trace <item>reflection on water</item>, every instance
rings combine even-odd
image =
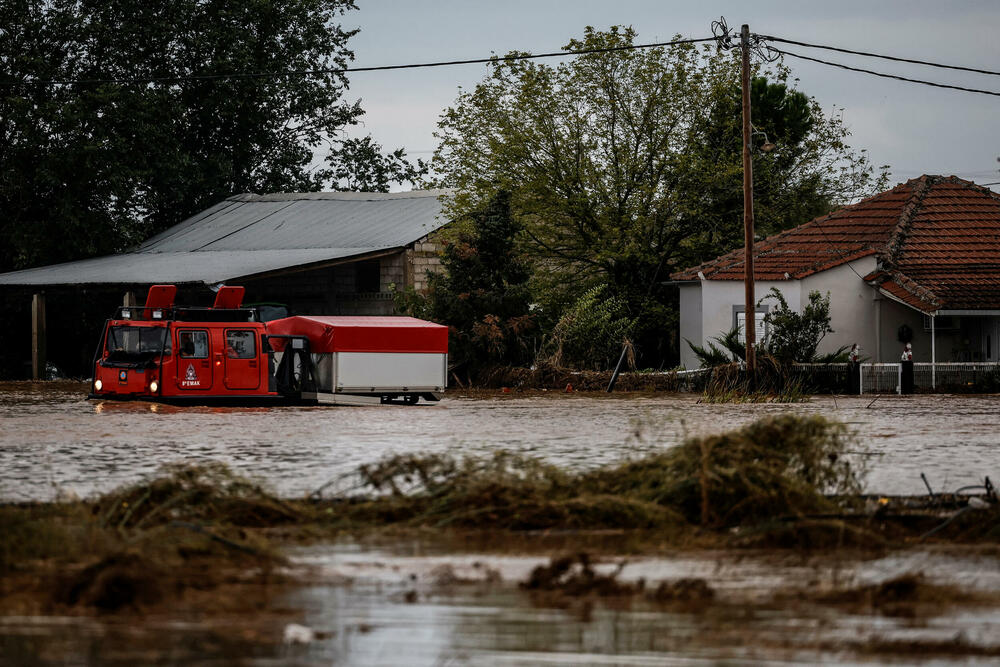
[[[1000,612],[995,605],[945,605],[918,613],[891,613],[819,603],[817,593],[879,583],[901,575],[924,571],[930,583],[995,594],[1000,591],[1000,561],[994,556],[935,550],[912,550],[866,561],[769,553],[681,552],[669,557],[630,557],[620,573],[622,580],[655,582],[686,577],[703,577],[716,593],[711,601],[692,606],[660,606],[643,597],[555,601],[530,595],[516,586],[545,556],[531,552],[513,555],[455,550],[454,544],[436,545],[423,540],[381,544],[344,543],[301,548],[292,552],[292,562],[308,575],[308,584],[285,592],[252,617],[231,618],[121,615],[99,619],[0,618],[0,653],[14,664],[171,665],[205,664],[400,665],[555,665],[878,664],[882,663],[989,664],[1000,654]],[[282,632],[287,621],[306,625],[318,633],[318,640],[305,645],[284,645]],[[606,571],[617,567],[618,557],[597,564]]]
[[[312,566],[317,577],[330,581],[293,594],[291,603],[306,610],[305,623],[332,631],[333,639],[313,648],[312,658],[352,664],[397,665],[402,654],[411,665],[472,664],[640,665],[685,664],[816,664],[829,661],[876,664],[890,655],[864,655],[872,643],[951,642],[959,632],[970,646],[997,647],[1000,611],[989,607],[950,613],[940,608],[929,617],[859,614],[795,600],[822,591],[879,583],[904,574],[924,571],[936,585],[957,585],[982,592],[1000,590],[1000,562],[994,557],[915,551],[867,561],[842,560],[758,553],[693,552],[669,557],[629,557],[619,575],[620,580],[655,582],[690,577],[705,578],[717,595],[705,606],[663,608],[641,598],[576,601],[553,605],[550,599],[534,597],[514,586],[546,558],[528,555],[441,554],[419,541],[378,547],[345,545],[300,548],[294,560]],[[937,655],[937,664],[965,663],[969,656]],[[616,571],[623,558],[618,556],[598,567]]]
[[[766,414],[793,412],[827,415],[844,422],[858,433],[858,448],[869,462],[869,490],[885,493],[922,493],[921,471],[939,491],[979,482],[985,474],[1000,480],[1000,456],[997,449],[1000,430],[1000,397],[936,396],[886,397],[872,403],[871,397],[817,397],[802,405],[706,405],[691,395],[588,396],[557,394],[472,399],[453,396],[436,405],[407,406],[239,408],[178,407],[149,403],[94,402],[86,400],[81,386],[0,385],[0,500],[51,499],[59,488],[84,496],[136,480],[167,462],[221,460],[240,472],[264,479],[283,495],[302,495],[385,455],[403,452],[485,454],[500,447],[576,468],[605,465],[676,444],[686,436],[729,429]]]
[[[31,665],[241,664],[252,665],[642,665],[882,663],[989,664],[1000,656],[1000,612],[995,604],[943,606],[926,615],[896,615],[830,607],[808,597],[818,591],[881,583],[902,574],[922,572],[931,582],[986,594],[1000,594],[1000,559],[988,550],[918,549],[861,561],[745,552],[683,552],[661,557],[630,557],[619,576],[654,583],[686,577],[704,578],[717,593],[710,605],[692,609],[659,607],[645,599],[565,602],[534,598],[515,585],[552,553],[568,547],[552,536],[511,538],[505,546],[433,541],[342,543],[294,549],[290,557],[306,584],[285,590],[252,616],[227,617],[175,612],[139,616],[129,613],[98,618],[0,616],[0,664]],[[143,403],[89,402],[80,387],[0,385],[0,500],[49,499],[59,490],[90,494],[133,481],[168,462],[218,460],[268,482],[284,495],[304,494],[385,454],[408,451],[484,454],[501,447],[577,468],[613,463],[675,444],[686,436],[736,427],[760,416],[785,412],[823,414],[850,424],[871,466],[869,488],[888,493],[920,493],[922,471],[938,489],[953,489],[988,475],[1000,480],[1000,456],[996,454],[1000,397],[924,396],[880,399],[819,397],[801,405],[701,405],[695,396],[646,395],[622,397],[547,395],[469,399],[453,396],[439,405],[317,408],[185,408]],[[318,630],[320,639],[307,645],[286,645],[282,630],[291,621]],[[585,546],[596,552],[629,551],[621,536],[601,536]],[[616,558],[599,567],[616,568]]]

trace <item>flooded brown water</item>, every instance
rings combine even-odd
[[[873,556],[734,551],[681,551],[624,558],[628,545],[617,535],[591,537],[521,536],[517,544],[472,544],[427,533],[418,538],[373,538],[289,549],[290,572],[301,584],[278,588],[268,603],[250,614],[223,616],[190,612],[122,613],[96,617],[0,616],[0,665],[429,665],[578,665],[995,664],[1000,657],[1000,561],[996,548],[920,547]],[[170,462],[224,461],[238,471],[264,480],[285,496],[302,495],[349,474],[360,464],[400,451],[486,454],[501,447],[578,469],[609,464],[674,445],[687,436],[731,429],[764,415],[792,412],[824,415],[845,422],[857,433],[857,456],[870,464],[869,489],[886,493],[922,493],[921,471],[939,491],[981,482],[984,474],[1000,481],[1000,397],[939,396],[820,398],[796,405],[706,405],[689,395],[452,395],[439,405],[268,409],[192,408],[87,401],[79,385],[0,385],[0,500],[48,500],[60,493],[95,494],[135,480]],[[663,606],[641,596],[630,599],[558,600],[535,596],[517,587],[535,566],[580,543],[595,553],[609,554],[596,566],[602,573],[619,569],[623,582],[703,579],[716,594],[710,602],[692,607]],[[910,573],[957,592],[959,600],[893,611],[819,602],[816,594],[879,584]],[[283,638],[288,623],[300,624],[316,632],[313,642],[292,645]],[[989,602],[968,602],[971,594],[989,597]]]
[[[0,385],[0,501],[49,500],[61,491],[86,497],[139,479],[169,462],[223,461],[240,473],[260,478],[284,496],[302,496],[332,481],[343,480],[361,464],[400,452],[442,452],[477,455],[504,448],[576,469],[615,463],[677,444],[686,436],[729,430],[765,415],[789,412],[824,415],[844,422],[857,433],[857,456],[868,462],[868,490],[888,494],[923,493],[923,471],[937,491],[981,483],[985,474],[1000,482],[1000,396],[921,395],[908,397],[815,397],[803,404],[699,404],[697,395],[587,395],[550,392],[526,396],[498,394],[471,398],[453,394],[438,404],[407,406],[240,408],[182,408],[150,403],[118,403],[86,400],[82,385]]]
[[[662,556],[604,558],[594,567],[603,572],[620,569],[620,581],[656,583],[694,576],[705,581],[715,595],[694,605],[660,605],[644,597],[555,599],[533,595],[517,585],[548,557],[530,550],[509,553],[469,550],[448,540],[422,538],[371,543],[348,542],[300,548],[291,552],[293,568],[307,575],[308,584],[282,592],[256,613],[239,617],[118,614],[99,618],[0,617],[0,663],[24,665],[189,665],[193,664],[423,666],[507,665],[642,666],[650,665],[995,664],[1000,655],[1000,560],[993,554],[926,548],[861,559],[754,552],[695,551]],[[936,604],[878,608],[823,602],[822,594],[873,585],[914,573],[934,585],[956,592],[956,598]],[[291,621],[315,633],[312,641],[295,645],[284,640]]]

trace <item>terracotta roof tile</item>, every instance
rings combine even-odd
[[[919,310],[1000,308],[1000,195],[957,177],[921,176],[882,193],[755,243],[755,277],[760,280],[799,279],[862,257],[876,255],[881,270],[869,278],[872,283]],[[704,264],[673,274],[675,280],[697,280],[699,271],[710,280],[743,280],[743,249],[738,249]]]

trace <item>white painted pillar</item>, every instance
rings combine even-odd
[[[935,313],[930,315],[931,331],[931,360],[932,366],[931,370],[932,380],[932,389],[936,389],[936,338],[935,325],[936,317]]]
[[[875,354],[873,362],[878,363],[882,361],[881,348],[881,307],[882,299],[877,289],[875,289],[873,298],[875,311],[875,346],[874,350]]]

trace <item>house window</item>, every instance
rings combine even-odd
[[[355,265],[355,291],[358,293],[374,293],[380,291],[380,259],[359,261]]]
[[[755,342],[759,343],[766,341],[768,333],[765,317],[768,311],[766,306],[758,306],[756,310],[754,318],[755,324]],[[746,316],[744,306],[733,306],[734,316],[734,325],[738,330],[738,336],[741,343],[745,344],[746,340]]]

